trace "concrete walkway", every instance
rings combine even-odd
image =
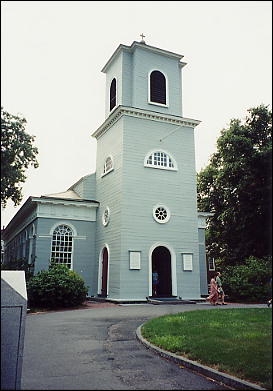
[[[222,390],[233,389],[196,372],[180,366],[176,363],[161,357],[141,344],[136,337],[136,330],[143,323],[151,318],[167,314],[202,309],[210,310],[232,308],[264,308],[264,305],[246,305],[234,304],[223,307],[213,307],[207,303],[179,305],[163,305],[141,304],[119,305],[108,303],[94,303],[86,309],[71,310],[32,314],[27,315],[22,381],[22,390]]]

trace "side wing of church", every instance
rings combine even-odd
[[[88,286],[90,296],[100,296],[115,301],[146,301],[146,297],[180,297],[187,300],[196,300],[207,294],[207,269],[205,253],[205,222],[210,213],[198,212],[197,207],[194,130],[200,121],[183,117],[182,108],[182,69],[186,64],[180,60],[184,56],[148,45],[144,41],[138,42],[134,41],[131,46],[119,45],[102,70],[106,75],[105,122],[91,135],[97,139],[97,153],[96,172],[82,178],[65,192],[38,197],[29,197],[5,229],[3,235],[5,243],[5,261],[12,259],[27,259],[35,273],[47,269],[51,260],[64,264],[81,275]],[[155,271],[159,274],[157,292],[153,291],[152,276]]]

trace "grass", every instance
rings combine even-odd
[[[251,382],[256,383],[265,388],[272,389],[272,309],[267,308],[253,309],[217,309],[209,311],[203,310],[169,315],[153,319],[144,324],[141,331],[144,338],[163,349],[199,362],[218,370]]]

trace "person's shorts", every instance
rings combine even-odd
[[[218,292],[220,296],[221,294],[221,297],[224,293],[223,289],[222,288],[218,288]]]

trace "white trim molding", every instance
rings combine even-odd
[[[132,46],[123,45],[125,44],[120,44],[107,62],[102,69],[102,73],[106,73],[109,66],[112,62],[119,54],[122,50],[132,53],[136,49],[134,48],[139,48],[158,54],[166,56],[170,58],[174,58],[178,60],[180,60],[185,56],[180,54],[172,52],[152,46],[145,43],[145,44],[141,43],[137,41],[135,41],[130,45]],[[185,61],[178,64],[182,67],[186,65]]]
[[[124,115],[131,116],[131,117],[147,119],[161,122],[168,123],[191,128],[194,128],[201,123],[201,121],[168,114],[158,113],[153,111],[141,109],[126,106],[118,105],[100,127],[96,131],[92,133],[92,136],[98,139],[105,133],[106,133],[108,129]]]

